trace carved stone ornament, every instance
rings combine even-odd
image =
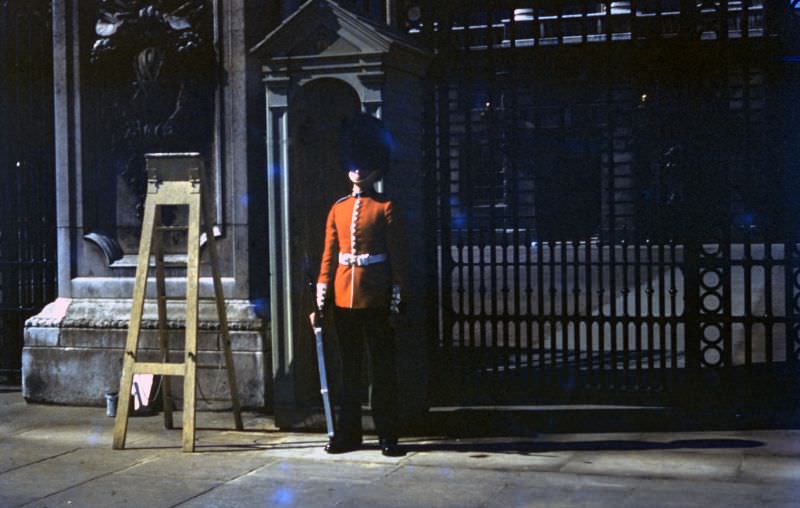
[[[213,17],[210,2],[206,0],[99,0],[94,42],[90,57],[92,78],[99,101],[97,138],[105,168],[114,167],[127,183],[132,193],[137,197],[140,217],[145,189],[143,154],[148,152],[203,151],[212,143],[214,91],[218,80],[212,28]]]

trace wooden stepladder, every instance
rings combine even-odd
[[[236,430],[243,429],[218,260],[211,211],[204,191],[203,162],[198,153],[146,154],[148,183],[129,326],[127,335],[113,438],[113,449],[121,449],[125,446],[130,398],[134,374],[147,373],[162,376],[164,424],[166,428],[173,428],[170,376],[183,376],[182,449],[187,453],[195,450],[195,437],[197,369],[207,367],[197,363],[200,253],[201,229],[205,234],[208,245],[215,297]],[[170,363],[167,330],[167,314],[163,233],[176,230],[187,230],[185,338],[185,355],[182,363]],[[137,362],[137,353],[151,254],[155,256],[155,277],[161,362]],[[186,226],[163,226],[161,208],[166,206],[188,207],[188,222]]]

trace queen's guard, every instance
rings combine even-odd
[[[334,434],[324,449],[329,453],[340,453],[358,449],[362,442],[360,388],[363,341],[367,343],[373,376],[371,402],[374,422],[382,453],[391,456],[404,454],[398,443],[398,420],[394,333],[389,322],[389,313],[399,313],[408,259],[406,243],[397,208],[393,201],[374,190],[373,184],[388,171],[391,140],[381,121],[369,115],[356,115],[343,130],[341,141],[342,164],[353,186],[352,192],[334,203],[327,217],[321,267],[316,288],[316,304],[320,314],[332,303],[334,320],[339,340],[342,369],[342,388],[338,396],[339,413],[336,421]]]

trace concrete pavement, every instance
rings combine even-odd
[[[187,454],[180,451],[180,430],[163,430],[161,416],[131,418],[126,451],[113,451],[110,447],[113,418],[106,417],[103,408],[26,405],[17,389],[0,387],[0,507],[104,507],[108,506],[153,507],[296,507],[527,507],[592,506],[634,507],[681,506],[800,506],[800,430],[773,430],[625,433],[548,433],[526,438],[461,438],[418,437],[401,440],[410,452],[404,457],[390,459],[379,454],[374,438],[367,441],[368,449],[330,457],[322,451],[325,435],[279,432],[267,416],[245,414],[245,432],[233,431],[230,413],[199,413],[197,453]]]

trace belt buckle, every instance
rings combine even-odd
[[[368,266],[370,254],[361,254],[343,253],[341,256],[341,263],[350,266]]]

